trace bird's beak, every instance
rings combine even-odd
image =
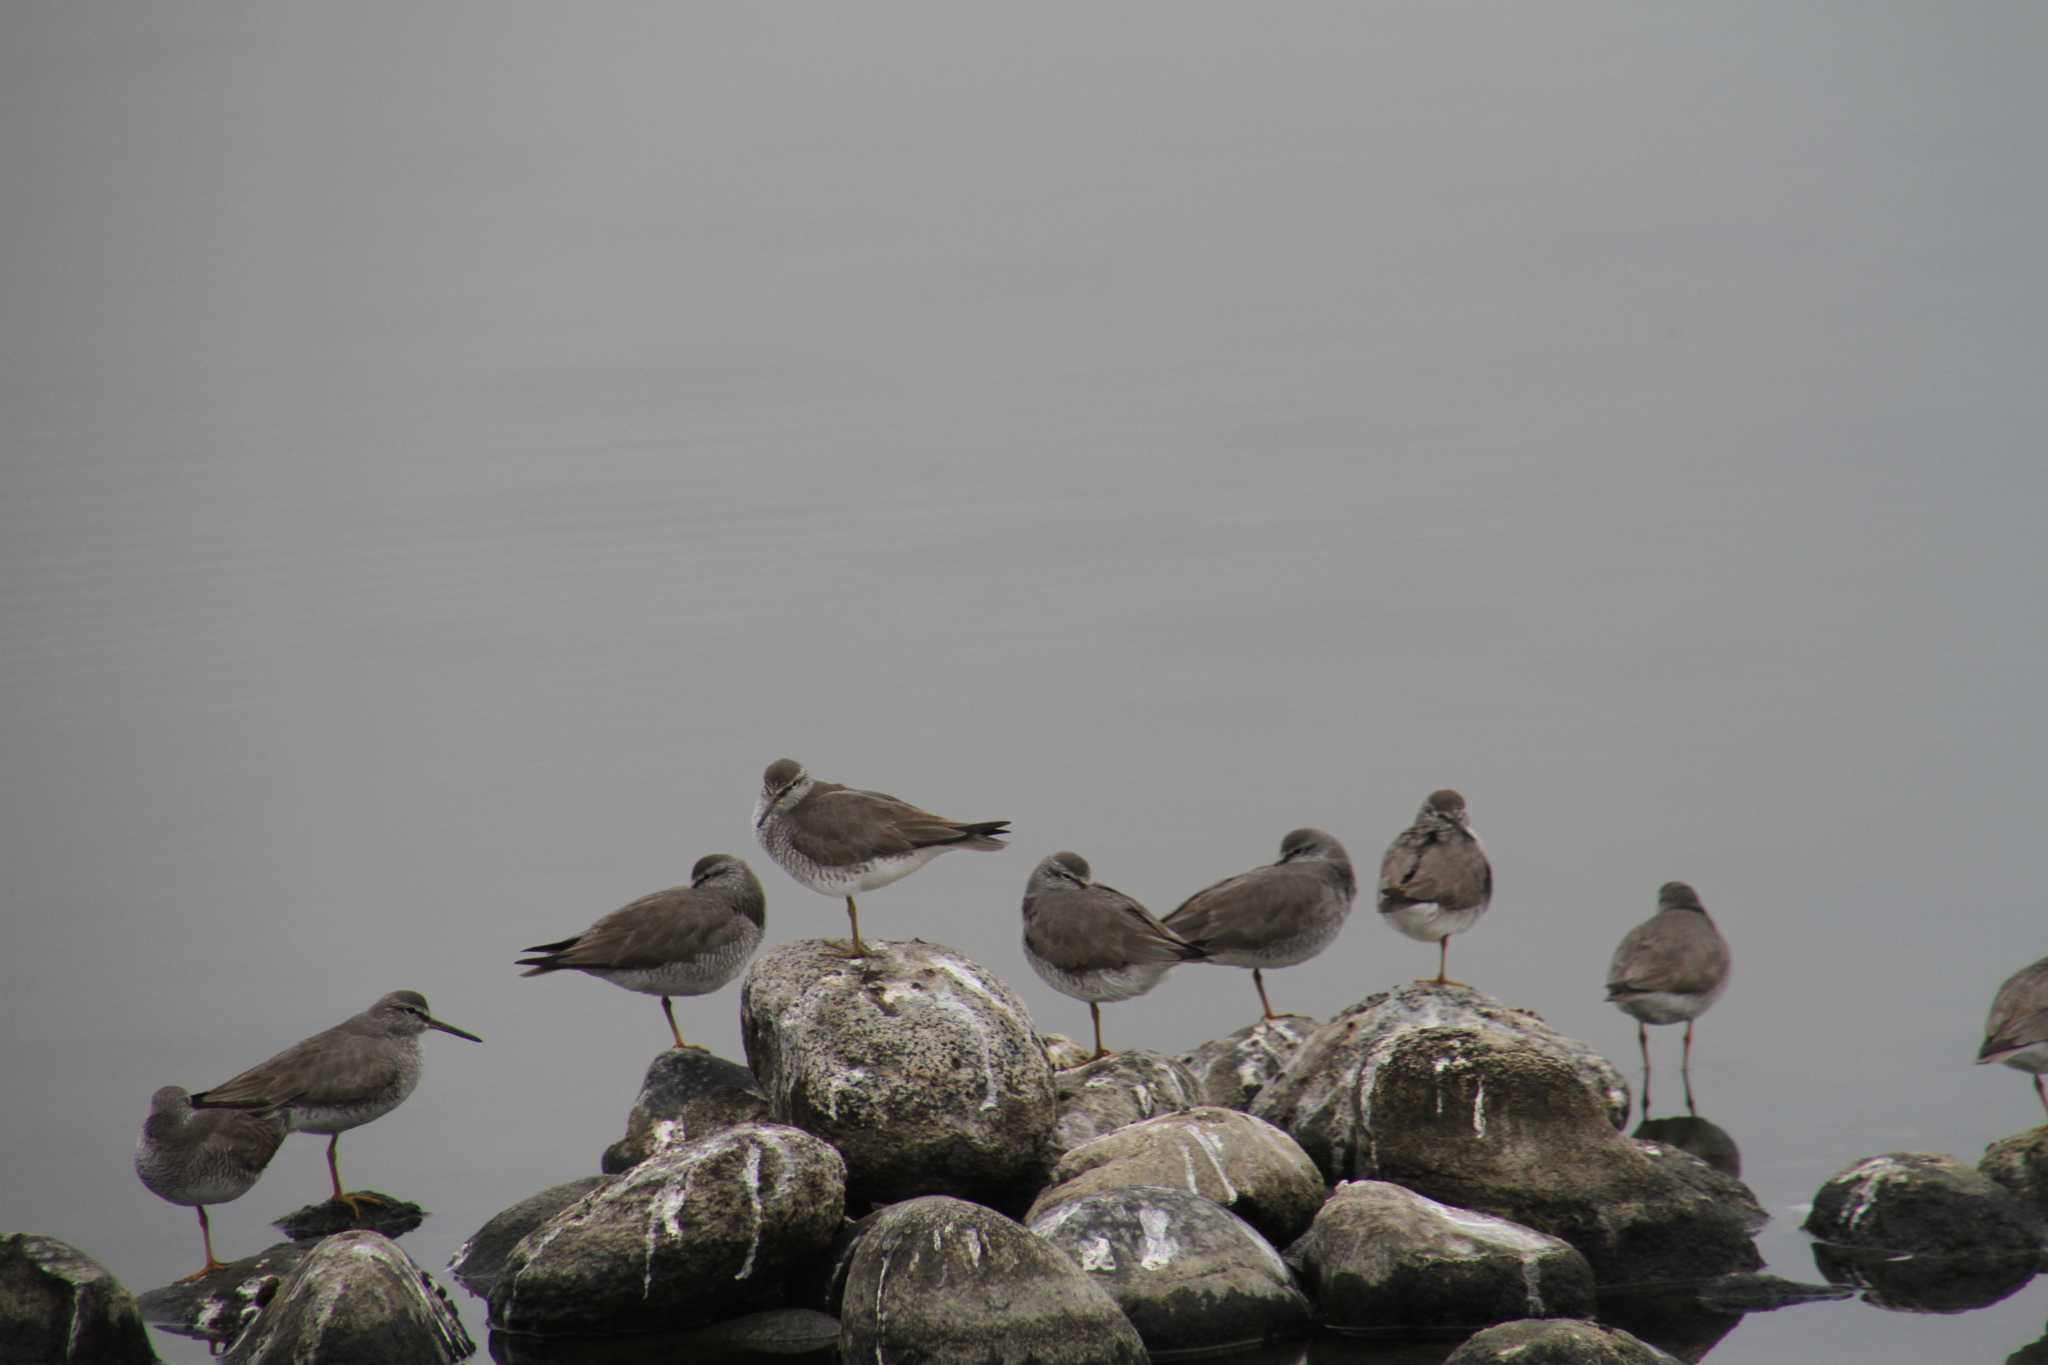
[[[483,1041],[479,1036],[429,1016],[425,1016],[425,1021],[429,1027],[470,1041],[479,1042]]]

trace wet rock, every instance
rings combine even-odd
[[[649,1066],[629,1115],[625,1135],[604,1151],[600,1170],[614,1175],[670,1147],[745,1123],[770,1120],[770,1107],[751,1070],[736,1063],[693,1048],[669,1049],[659,1054]]]
[[[1092,1052],[1088,1046],[1060,1033],[1045,1033],[1038,1036],[1049,1062],[1057,1072],[1085,1065],[1092,1059]]]
[[[1152,1186],[1187,1190],[1231,1211],[1277,1245],[1285,1245],[1307,1229],[1328,1192],[1313,1163],[1285,1133],[1249,1115],[1215,1106],[1202,1107],[1129,1125],[1067,1152],[1054,1167],[1051,1184],[1033,1201],[1027,1221],[1071,1200],[1125,1187]]]
[[[2018,1198],[2044,1213],[2048,1213],[2048,1124],[1997,1141],[1989,1145],[1978,1164],[1979,1171]]]
[[[823,1251],[842,1222],[845,1171],[837,1153],[813,1136],[781,1125],[748,1124],[684,1144],[643,1162],[585,1195],[524,1236],[508,1254],[489,1296],[491,1325],[505,1331],[550,1334],[638,1332],[693,1325],[746,1310],[774,1291],[792,1264]]]
[[[421,1206],[375,1191],[355,1191],[357,1198],[363,1201],[360,1212],[341,1201],[332,1199],[302,1207],[273,1222],[273,1226],[294,1242],[310,1243],[345,1231],[372,1231],[388,1238],[395,1238],[419,1228],[427,1213]]]
[[[399,1361],[428,1365],[461,1361],[476,1350],[445,1293],[394,1241],[373,1231],[350,1231],[327,1238],[312,1249],[278,1287],[274,1298],[228,1352],[229,1365],[384,1365]]]
[[[1851,1247],[1880,1248],[1896,1252],[1969,1255],[1984,1259],[2037,1254],[2048,1236],[2048,1219],[1979,1171],[1947,1156],[1915,1153],[1893,1153],[1868,1158],[1828,1178],[1816,1195],[1804,1229],[1824,1242]]]
[[[476,1296],[487,1297],[497,1281],[513,1248],[530,1232],[597,1188],[610,1182],[607,1176],[586,1176],[545,1189],[518,1202],[492,1217],[456,1252],[448,1267],[453,1278]]]
[[[1155,1052],[1129,1049],[1056,1074],[1058,1112],[1052,1143],[1054,1155],[1062,1154],[1108,1132],[1145,1119],[1188,1110],[1198,1103],[1195,1077],[1182,1063]]]
[[[1635,1141],[1615,1130],[1610,1109],[1573,1066],[1550,1050],[1491,1026],[1396,1029],[1360,1057],[1354,1089],[1330,1100],[1347,1112],[1342,1125],[1323,1124],[1317,1114],[1293,1111],[1298,1128],[1323,1143],[1319,1165],[1360,1177],[1393,1181],[1444,1203],[1493,1214],[1573,1243],[1603,1281],[1701,1277],[1759,1268],[1761,1259],[1749,1237],[1767,1218],[1746,1187],[1677,1149]],[[1259,1114],[1296,1073],[1292,1070],[1263,1092],[1254,1109]]]
[[[746,1052],[778,1119],[817,1135],[838,1149],[846,1161],[849,1202],[857,1209],[936,1191],[997,1202],[1029,1189],[1042,1178],[1056,1115],[1053,1073],[1021,1001],[989,971],[951,949],[921,941],[867,941],[870,957],[848,960],[829,955],[822,940],[798,940],[766,950],[751,963],[742,992],[742,1021]]]
[[[0,1240],[0,1360],[25,1365],[64,1362],[80,1365],[118,1365],[156,1361],[134,1298],[103,1266],[71,1245],[50,1236],[17,1233]]]
[[[1579,1320],[1551,1319],[1514,1322],[1494,1326],[1473,1336],[1446,1357],[1442,1365],[1678,1365],[1676,1358],[1621,1330]]]
[[[1580,1317],[1594,1310],[1594,1276],[1586,1259],[1567,1242],[1498,1218],[1442,1204],[1386,1182],[1348,1182],[1339,1186],[1317,1215],[1311,1229],[1287,1251],[1328,1326],[1339,1331],[1396,1327],[1437,1328],[1545,1317]]]
[[[1902,1254],[1896,1251],[1815,1243],[1813,1249],[1817,1267],[1828,1281],[1861,1290],[1864,1301],[1881,1308],[1918,1313],[1957,1313],[1989,1306],[2011,1296],[2035,1277],[2040,1263],[2034,1254]]]
[[[1654,1142],[1684,1151],[1698,1158],[1714,1169],[1728,1176],[1739,1178],[1741,1174],[1741,1157],[1739,1148],[1732,1136],[1708,1120],[1694,1115],[1642,1120],[1632,1135],[1638,1140]]]
[[[902,1365],[1142,1365],[1147,1357],[1137,1332],[1105,1290],[1060,1250],[989,1208],[942,1196],[928,1196],[893,1205],[876,1214],[854,1247],[845,1286],[840,1349],[844,1360],[883,1360]]]
[[[1111,1191],[1060,1204],[1030,1221],[1029,1230],[1062,1250],[1111,1295],[1152,1353],[1242,1348],[1309,1335],[1313,1311],[1284,1261],[1266,1240],[1242,1220],[1207,1199],[1177,1190],[1137,1187]]]
[[[1582,1042],[1555,1032],[1530,1011],[1512,1008],[1467,987],[1409,983],[1348,1008],[1308,1036],[1282,1073],[1259,1091],[1250,1111],[1292,1134],[1331,1181],[1377,1178],[1368,1093],[1385,1058],[1418,1032],[1465,1031],[1503,1048],[1516,1048],[1560,1062],[1617,1130],[1627,1125],[1631,1103],[1629,1087],[1616,1068]]]
[[[273,1245],[256,1255],[228,1263],[201,1280],[175,1283],[145,1292],[138,1299],[144,1321],[167,1332],[222,1344],[234,1340],[274,1298],[278,1288],[310,1251],[310,1244],[287,1241]]]
[[[1290,1014],[1274,1019],[1262,1019],[1225,1037],[1207,1042],[1179,1058],[1196,1078],[1202,1103],[1247,1111],[1261,1089],[1284,1070],[1302,1044],[1321,1024],[1314,1017]]]

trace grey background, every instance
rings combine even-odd
[[[1670,876],[1695,882],[1734,943],[1735,984],[1699,1030],[1702,1109],[1741,1139],[1777,1270],[1811,1279],[1795,1207],[1835,1168],[1895,1147],[1962,1153],[2042,1118],[2022,1076],[1968,1065],[1993,988],[2042,952],[2043,360],[2048,333],[2048,11],[2035,4],[1614,6],[246,6],[28,2],[0,10],[0,683],[6,951],[0,959],[0,1225],[68,1236],[141,1288],[192,1268],[193,1218],[148,1196],[126,1165],[152,1087],[210,1084],[403,985],[488,1043],[434,1037],[420,1093],[344,1145],[346,1177],[419,1197],[439,1215],[406,1244],[432,1267],[496,1207],[596,1164],[664,1032],[655,1003],[585,979],[518,980],[510,959],[727,850],[750,858],[770,890],[769,941],[841,930],[844,913],[766,863],[746,823],[761,767],[780,754],[965,818],[1014,821],[1011,851],[948,857],[864,904],[871,933],[939,938],[991,964],[1054,1030],[1084,1032],[1087,1011],[1033,978],[1017,950],[1017,902],[1034,859],[1067,846],[1162,913],[1208,880],[1270,858],[1288,827],[1326,824],[1366,869],[1432,786],[1460,785],[1496,863],[1500,894],[1453,968],[1632,1065],[1632,1025],[1599,999],[1606,954]],[[1997,1358],[2038,1334],[2048,1297],[2038,1283],[1989,1314],[1925,1321],[1856,1306],[1752,1317],[1714,1360]],[[1277,1004],[1323,1015],[1434,963],[1363,908],[1328,954],[1272,978]],[[1251,1019],[1246,974],[1191,968],[1108,1016],[1111,1043],[1179,1049]],[[298,1137],[216,1227],[225,1253],[253,1251],[269,1218],[325,1189],[319,1141]],[[678,1005],[686,1032],[737,1056],[737,990]],[[1657,1036],[1670,1107],[1678,1037]]]

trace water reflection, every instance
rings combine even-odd
[[[1727,1131],[1701,1116],[1689,1115],[1643,1120],[1631,1135],[1636,1138],[1678,1148],[1699,1158],[1714,1169],[1732,1177],[1741,1176],[1741,1155],[1738,1144]]]
[[[1816,1242],[1812,1248],[1817,1267],[1828,1282],[1860,1288],[1865,1303],[1904,1312],[1950,1314],[1985,1307],[2011,1296],[2033,1279],[2041,1264],[2033,1257],[1982,1258],[1897,1253]]]

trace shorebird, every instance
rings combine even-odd
[[[1690,884],[1673,881],[1659,888],[1657,914],[1628,931],[1615,950],[1606,977],[1607,998],[1637,1020],[1643,1067],[1642,1111],[1646,1120],[1649,1114],[1651,1070],[1646,1025],[1686,1024],[1681,1071],[1688,1111],[1696,1113],[1688,1072],[1694,1020],[1716,1001],[1726,987],[1731,959],[1726,942]]]
[[[1456,790],[1440,789],[1426,798],[1413,824],[1394,839],[1383,856],[1377,906],[1384,920],[1412,939],[1439,942],[1439,973],[1429,984],[1463,985],[1447,977],[1447,941],[1450,936],[1471,928],[1486,911],[1494,888],[1490,864],[1478,839],[1469,826],[1464,798]]]
[[[1059,992],[1089,1003],[1095,1038],[1094,1060],[1110,1055],[1102,1043],[1099,1003],[1132,999],[1151,990],[1174,964],[1204,958],[1204,953],[1181,938],[1134,899],[1110,887],[1091,882],[1090,864],[1075,852],[1059,852],[1043,859],[1031,873],[1022,903],[1022,944],[1026,960],[1043,980]]]
[[[1300,964],[1321,952],[1337,937],[1351,909],[1357,888],[1352,866],[1341,843],[1324,830],[1301,827],[1282,838],[1279,861],[1224,879],[1195,894],[1164,919],[1164,926],[1201,951],[1208,962],[1251,968],[1265,1018],[1277,1019],[1263,986],[1262,969]]]
[[[710,994],[730,981],[760,946],[765,922],[765,897],[758,879],[744,861],[731,855],[713,854],[701,858],[692,869],[689,884],[650,893],[606,915],[578,935],[525,949],[536,956],[519,959],[527,977],[575,969],[631,991],[659,996],[677,1048],[688,1047],[676,1024],[671,997]]]
[[[198,1280],[223,1267],[212,1251],[206,1205],[230,1202],[247,1192],[257,1181],[287,1133],[281,1118],[234,1110],[195,1111],[190,1096],[182,1087],[166,1086],[152,1094],[151,1111],[141,1129],[134,1155],[134,1168],[143,1185],[165,1201],[195,1208],[202,1229],[205,1263],[201,1270],[180,1278],[180,1284]]]
[[[850,946],[834,946],[839,957],[864,957],[868,953],[860,938],[854,894],[884,887],[914,872],[941,853],[956,849],[992,850],[1007,847],[999,836],[1008,833],[1008,821],[962,823],[940,817],[888,795],[816,780],[796,760],[784,758],[767,766],[753,816],[757,838],[770,857],[794,878],[817,893],[845,898],[852,934]]]
[[[345,1192],[338,1175],[338,1134],[372,1121],[398,1107],[415,1089],[421,1072],[420,1034],[430,1028],[475,1042],[481,1038],[430,1016],[425,998],[416,991],[402,990],[387,994],[363,1012],[303,1040],[219,1086],[192,1095],[192,1104],[199,1109],[235,1109],[282,1115],[288,1130],[329,1135],[327,1159],[333,1184],[332,1199],[346,1205],[360,1219],[362,1203],[384,1202],[375,1195]]]
[[[2048,1071],[2048,957],[2021,969],[2000,986],[1987,1018],[1984,1038],[1976,1060],[1980,1064],[1996,1062],[2033,1074],[2035,1090],[2048,1110],[2048,1085],[2044,1085],[2043,1073]]]

